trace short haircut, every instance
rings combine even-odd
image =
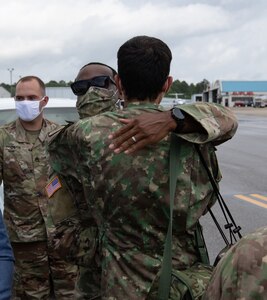
[[[26,76],[21,78],[20,78],[18,82],[17,83],[17,84],[21,82],[23,82],[35,80],[37,81],[44,96],[46,93],[45,89],[45,85],[44,83],[39,77],[35,76]]]
[[[147,36],[137,36],[125,42],[119,49],[117,54],[118,66],[118,73],[126,96],[128,100],[136,99],[141,100],[149,99],[151,101],[155,100],[161,91],[170,71],[170,65],[172,58],[172,53],[168,46],[162,41],[156,38]]]
[[[91,62],[83,66],[80,70],[80,71],[86,67],[90,65],[101,65],[109,68],[110,69],[111,69],[113,75],[113,79],[114,77],[117,73],[117,71],[110,66],[106,64],[98,62]]]

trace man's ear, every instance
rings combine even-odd
[[[118,90],[119,95],[119,99],[124,99],[124,95],[122,86],[121,81],[121,80],[118,74],[117,73],[114,77],[115,82]]]
[[[168,76],[163,86],[162,92],[163,91],[165,93],[167,93],[171,86],[173,82],[173,78],[172,76]]]
[[[47,96],[45,96],[43,100],[45,104],[42,106],[45,107],[46,106],[49,100],[49,97]]]

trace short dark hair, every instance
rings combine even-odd
[[[170,65],[172,58],[172,53],[168,46],[161,40],[153,37],[145,36],[136,36],[124,43],[119,49],[117,54],[118,72],[125,94],[128,100],[134,99],[143,100],[148,99],[152,101],[156,99],[158,95],[162,90],[162,88],[170,72]]]
[[[42,91],[43,95],[45,95],[46,94],[45,89],[45,84],[39,77],[30,75],[31,76],[27,76],[20,78],[16,84],[16,85],[21,82],[31,81],[32,80],[36,80],[38,83]]]
[[[110,69],[111,69],[113,75],[113,79],[114,77],[117,73],[117,71],[110,66],[106,64],[98,62],[91,62],[83,66],[80,70],[80,71],[86,67],[90,65],[101,65],[109,68]]]

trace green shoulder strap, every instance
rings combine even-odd
[[[170,217],[166,239],[164,249],[163,259],[159,282],[158,299],[161,300],[165,300],[169,299],[170,288],[171,284],[172,270],[172,230],[173,210],[176,185],[178,174],[179,152],[180,147],[179,140],[175,134],[171,134],[170,155],[170,160],[169,164],[170,176]],[[208,253],[203,235],[201,226],[198,221],[195,233],[196,243],[199,251],[200,257],[202,262],[209,265],[209,260]],[[193,293],[190,284],[187,277],[180,271],[176,270],[175,272],[175,276],[188,287],[187,299],[193,299]]]
[[[170,176],[169,180],[170,184],[170,216],[167,235],[166,237],[164,249],[162,266],[160,276],[159,283],[158,300],[168,300],[169,296],[171,282],[172,268],[172,226],[173,210],[175,191],[176,188],[177,174],[175,166],[178,166],[178,156],[179,144],[177,138],[174,134],[171,134],[170,153],[170,159],[169,164]]]
[[[170,288],[171,284],[172,270],[172,230],[173,210],[176,185],[178,175],[179,157],[179,153],[180,147],[178,138],[175,134],[171,134],[170,155],[169,169],[170,171],[170,216],[168,228],[164,249],[162,266],[159,281],[158,300],[165,300],[169,299]],[[188,288],[188,292],[189,299],[193,299],[192,292],[190,285],[186,277],[182,272],[177,271],[175,273],[179,280],[185,284]]]

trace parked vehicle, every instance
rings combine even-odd
[[[244,99],[246,100],[242,99],[244,100],[236,100],[234,103],[234,107],[253,107],[254,105],[253,99]]]
[[[234,103],[234,107],[245,107],[245,102],[243,101],[235,101]]]
[[[267,99],[256,99],[255,102],[255,107],[257,107],[262,108],[267,107]]]

